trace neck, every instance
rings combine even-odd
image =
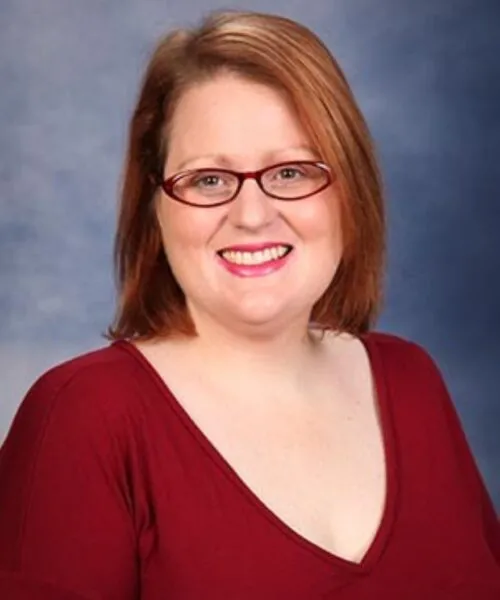
[[[252,330],[236,331],[213,321],[199,319],[195,320],[198,336],[187,343],[198,359],[198,364],[202,365],[203,371],[216,378],[230,378],[237,381],[240,388],[250,391],[255,388],[283,391],[284,386],[290,389],[301,389],[307,374],[317,361],[321,348],[320,333],[310,328],[308,319],[297,320],[271,332],[268,327],[265,332]]]

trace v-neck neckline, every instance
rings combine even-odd
[[[261,515],[269,521],[294,543],[313,554],[324,561],[355,573],[364,574],[372,570],[380,558],[390,538],[395,521],[399,492],[399,476],[395,432],[385,368],[379,346],[371,333],[357,337],[363,344],[368,356],[382,433],[385,460],[386,482],[385,500],[382,516],[373,539],[359,562],[353,561],[333,553],[300,534],[273,512],[247,484],[196,423],[170,389],[167,383],[141,351],[129,340],[120,340],[113,342],[114,346],[123,348],[142,366],[160,391],[167,399],[177,415],[199,444],[223,473],[233,484],[254,506]]]

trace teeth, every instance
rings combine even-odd
[[[284,256],[288,252],[288,247],[281,245],[255,252],[225,251],[221,254],[224,259],[235,264],[252,265],[262,264],[274,260],[276,260]]]

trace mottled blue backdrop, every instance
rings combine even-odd
[[[0,441],[4,436],[20,400],[35,377],[55,362],[104,343],[100,336],[112,315],[114,294],[111,267],[112,240],[118,184],[127,125],[142,68],[156,40],[168,27],[190,23],[212,8],[245,8],[277,12],[303,21],[323,37],[344,68],[375,135],[385,176],[389,209],[390,249],[386,306],[379,327],[415,339],[430,350],[442,368],[478,462],[495,501],[500,508],[500,282],[500,116],[500,2],[496,0],[286,0],[237,2],[136,0],[0,0]]]

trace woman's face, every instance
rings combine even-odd
[[[313,196],[297,201],[278,200],[267,196],[253,180],[246,180],[236,198],[229,204],[207,208],[184,205],[161,192],[158,197],[157,213],[167,257],[176,278],[185,294],[190,312],[196,326],[206,319],[236,330],[269,331],[299,323],[307,324],[313,306],[330,284],[341,258],[342,246],[338,195],[334,184]],[[165,178],[186,169],[207,168],[227,168],[239,171],[253,171],[281,162],[317,159],[294,113],[276,89],[233,75],[225,74],[189,89],[182,98],[173,116],[169,138],[169,150],[164,172]],[[276,252],[252,254],[251,262],[268,259],[268,266],[246,268],[231,263],[244,259],[236,252],[246,246],[292,246],[291,252],[282,260],[276,260]],[[219,252],[227,247],[234,250],[223,259]]]

